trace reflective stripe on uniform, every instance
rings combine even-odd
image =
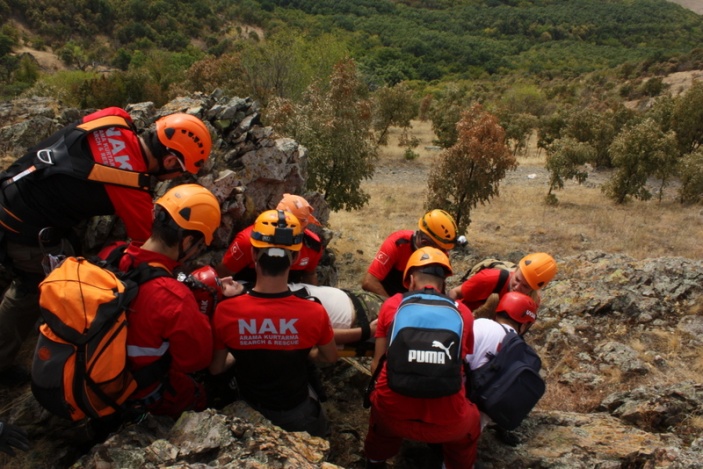
[[[169,347],[169,342],[165,341],[159,348],[147,347],[143,347],[132,345],[127,345],[127,355],[132,358],[137,357],[159,357],[164,355],[168,351]]]

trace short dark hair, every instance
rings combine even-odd
[[[269,276],[279,276],[285,273],[291,267],[291,261],[289,256],[277,257],[269,256],[266,252],[267,248],[254,248],[254,256],[261,269],[262,274]]]
[[[202,232],[194,230],[185,230],[178,225],[173,219],[167,210],[156,204],[154,219],[152,225],[151,237],[161,242],[169,247],[176,247],[181,239],[187,236],[193,236],[196,242],[205,237]]]
[[[166,156],[170,153],[167,147],[161,143],[159,139],[156,131],[155,126],[152,125],[142,133],[142,137],[146,145],[149,149],[154,157],[159,161],[160,161]]]
[[[517,330],[519,329],[520,325],[520,323],[509,316],[507,312],[503,311],[500,311],[496,312],[496,319],[501,319],[511,325]]]

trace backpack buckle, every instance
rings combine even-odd
[[[52,165],[54,164],[53,153],[52,149],[48,148],[37,151],[36,156],[37,156],[37,160],[44,164],[48,165]]]

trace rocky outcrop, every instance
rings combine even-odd
[[[273,129],[262,124],[258,104],[249,98],[228,97],[217,91],[210,95],[200,94],[174,99],[158,109],[150,102],[126,106],[138,129],[144,129],[160,117],[175,112],[185,112],[198,116],[206,123],[213,137],[213,147],[210,158],[198,177],[197,182],[207,187],[219,198],[223,214],[220,229],[216,232],[211,251],[193,263],[199,265],[218,261],[236,233],[253,222],[256,216],[263,210],[274,208],[285,192],[304,195],[315,208],[316,218],[325,224],[330,212],[323,197],[315,193],[305,193],[307,150],[292,139],[276,134]],[[4,154],[5,166],[29,148],[65,125],[76,120],[91,111],[66,108],[48,98],[36,98],[0,103],[0,153]],[[120,221],[108,216],[93,219],[84,230],[84,248],[89,252],[95,252],[110,239],[124,239],[124,230]],[[320,269],[321,283],[330,283],[337,279],[332,261],[328,260]],[[156,195],[164,193],[171,185],[193,180],[189,177],[160,184]],[[328,242],[332,232],[320,230],[319,234]]]
[[[173,426],[166,426],[153,416],[147,416],[146,420],[137,425],[133,425],[112,436],[104,443],[93,447],[89,453],[79,459],[72,467],[79,469],[100,469],[108,467],[124,468],[197,467],[286,468],[320,468],[329,453],[329,443],[324,439],[310,436],[306,433],[288,433],[274,426],[239,401],[218,413],[211,409],[200,413],[186,412]],[[325,462],[325,467],[331,469],[337,466]]]

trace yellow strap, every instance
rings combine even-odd
[[[129,128],[130,127],[127,121],[123,117],[115,116],[105,116],[79,125],[76,127],[87,132],[89,132],[101,127],[111,127],[113,126]]]
[[[140,173],[102,165],[96,163],[88,176],[88,180],[115,184],[123,186],[141,188],[145,190],[149,190],[149,187],[140,184]]]
[[[156,262],[149,262],[148,265],[152,267],[154,267],[161,268],[165,270],[171,275],[173,275],[171,270],[169,269],[164,265],[160,263]]]

